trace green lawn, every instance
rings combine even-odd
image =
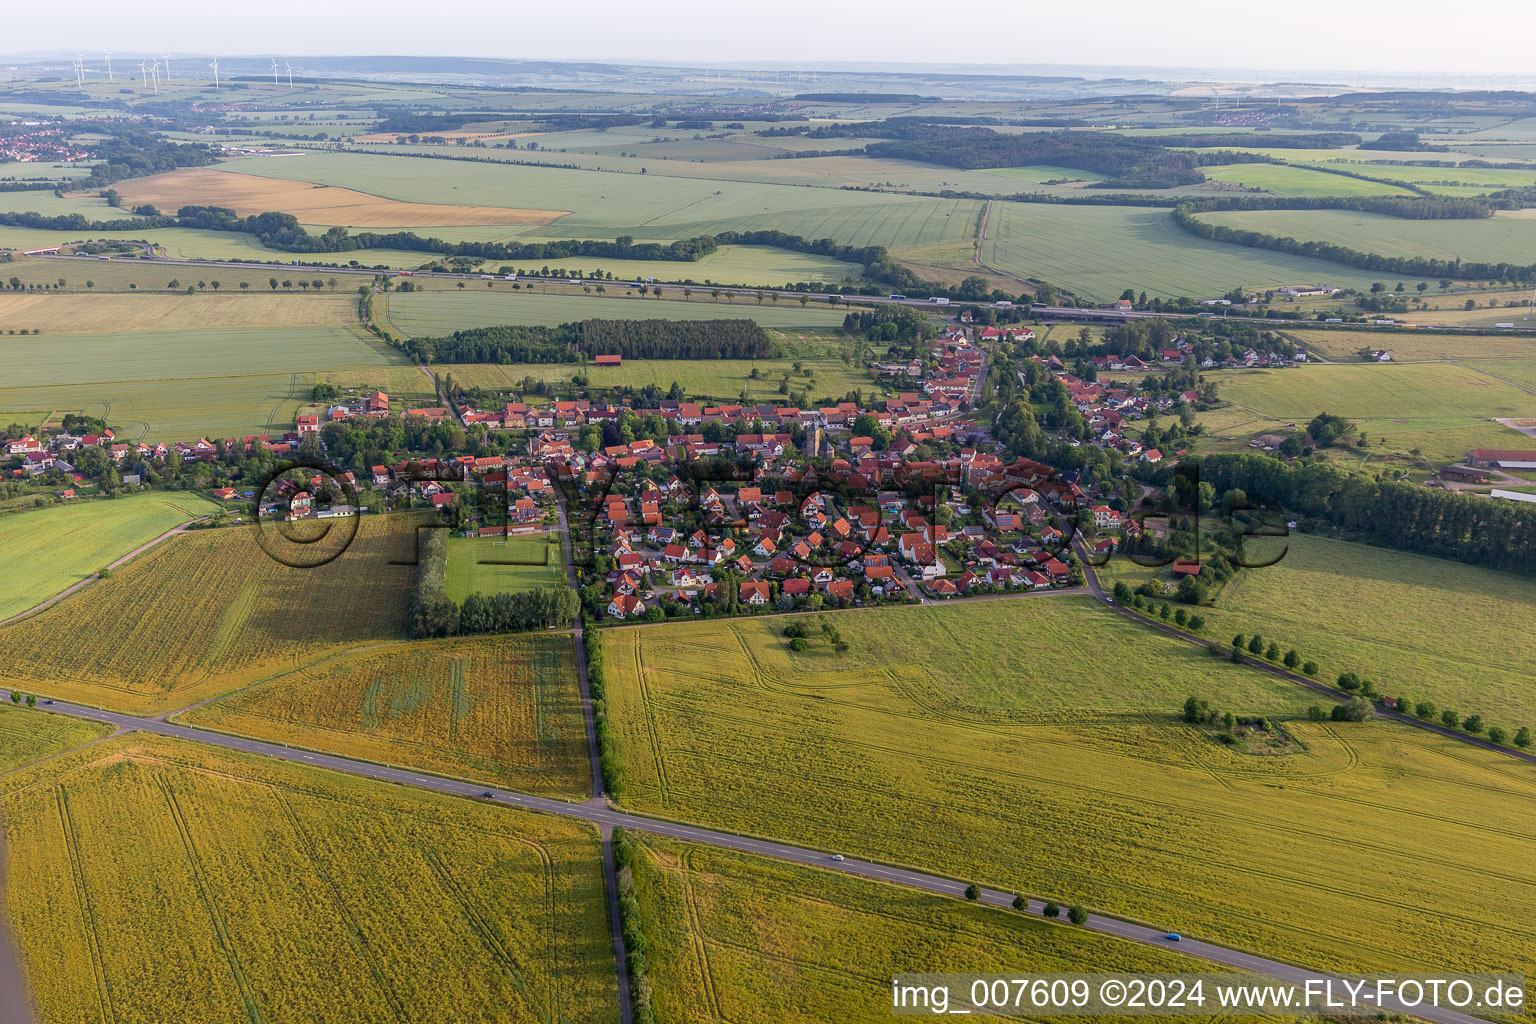
[[[985,262],[1015,276],[1040,279],[1075,290],[1088,299],[1112,300],[1127,287],[1161,296],[1207,297],[1221,294],[1234,287],[1261,288],[1322,281],[1338,286],[1368,287],[1373,278],[1366,273],[1319,260],[1200,239],[1177,228],[1167,210],[1140,207],[999,203],[994,205],[984,248]]]
[[[472,592],[488,596],[498,593],[566,585],[559,540],[549,533],[508,538],[449,539],[446,585],[449,596],[459,603]]]
[[[1506,262],[1524,264],[1536,259],[1536,218],[1524,215],[1528,211],[1501,211],[1486,219],[1411,220],[1378,214],[1336,210],[1299,210],[1295,211],[1226,211],[1202,214],[1201,219],[1209,223],[1309,241],[1320,241],[1387,256],[1463,259],[1469,262]]]
[[[0,559],[6,566],[6,585],[0,593],[0,620],[26,610],[92,574],[141,545],[181,523],[216,512],[220,506],[200,496],[185,492],[134,494],[113,500],[86,500],[0,516]]]
[[[765,327],[785,329],[827,329],[840,326],[847,310],[813,302],[802,307],[797,300],[762,301],[747,297],[711,299],[706,288],[691,298],[640,298],[637,290],[609,283],[606,294],[549,294],[468,287],[463,291],[396,292],[388,295],[388,319],[399,331],[414,336],[441,336],[461,329],[508,324],[549,325],[591,318],[704,320],[709,319],[752,319]]]

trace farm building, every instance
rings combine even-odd
[[[1468,465],[1486,468],[1498,468],[1508,470],[1536,470],[1536,450],[1473,449],[1469,452],[1467,460]]]
[[[617,354],[611,355],[596,355],[594,364],[600,367],[609,366],[619,366],[622,362],[622,356]]]

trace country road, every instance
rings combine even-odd
[[[44,710],[105,723],[122,730],[137,730],[312,767],[329,769],[380,781],[481,800],[486,792],[493,803],[587,821],[609,834],[614,826],[847,873],[961,899],[968,883],[937,875],[855,858],[834,860],[828,852],[619,811],[596,799],[578,803],[527,795],[416,771],[357,760],[66,703],[55,703]],[[1236,969],[1259,972],[1284,980],[1302,982],[1331,975],[1185,936],[1176,951]],[[1169,947],[1163,929],[1093,913],[1082,926],[1090,930],[1159,947]],[[1478,1024],[1480,1018],[1454,1011],[1417,1009],[1411,1015],[1439,1024]],[[979,901],[995,908],[1010,908],[1015,894],[983,887]],[[1038,900],[1028,900],[1028,912],[1039,915],[1044,904]],[[628,997],[620,959],[621,991],[627,1007]],[[1387,1011],[1409,1011],[1392,1001],[1383,1005]],[[9,692],[0,690],[0,703],[9,699]]]

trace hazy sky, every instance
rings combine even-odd
[[[1274,5],[1223,0],[1052,2],[1033,0],[980,0],[951,4],[897,0],[780,0],[751,4],[738,0],[578,0],[566,3],[472,0],[432,4],[394,0],[273,0],[236,4],[212,0],[71,0],[67,5],[20,0],[6,12],[0,52],[62,49],[294,56],[306,54],[411,54],[595,60],[972,62],[986,64],[1076,64],[1422,73],[1532,74],[1536,68],[1531,52],[1536,10],[1527,0],[1485,0],[1471,5],[1433,0],[1295,0]]]

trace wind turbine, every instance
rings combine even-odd
[[[274,82],[274,86],[278,86],[278,63],[275,58],[271,58],[271,71]]]
[[[138,67],[141,72],[141,83],[147,85],[148,83],[148,66],[142,61],[138,63]]]
[[[110,81],[114,80],[113,70],[111,64],[111,51],[104,51],[105,63],[107,76]]]
[[[76,57],[72,65],[77,81],[77,88],[83,89],[84,68],[83,67],[83,55],[78,51],[76,51]]]
[[[290,90],[294,88],[293,84],[292,73],[293,70],[291,64],[285,61],[285,64]]]
[[[219,63],[217,57],[209,65],[212,69],[214,73],[214,88],[219,89],[219,76],[218,78]]]
[[[165,76],[169,83],[171,76],[169,65],[169,57],[167,53],[160,56],[159,63],[163,63],[164,66]]]
[[[151,82],[155,94],[158,94],[159,68],[158,62],[151,62],[149,69],[151,78]]]

